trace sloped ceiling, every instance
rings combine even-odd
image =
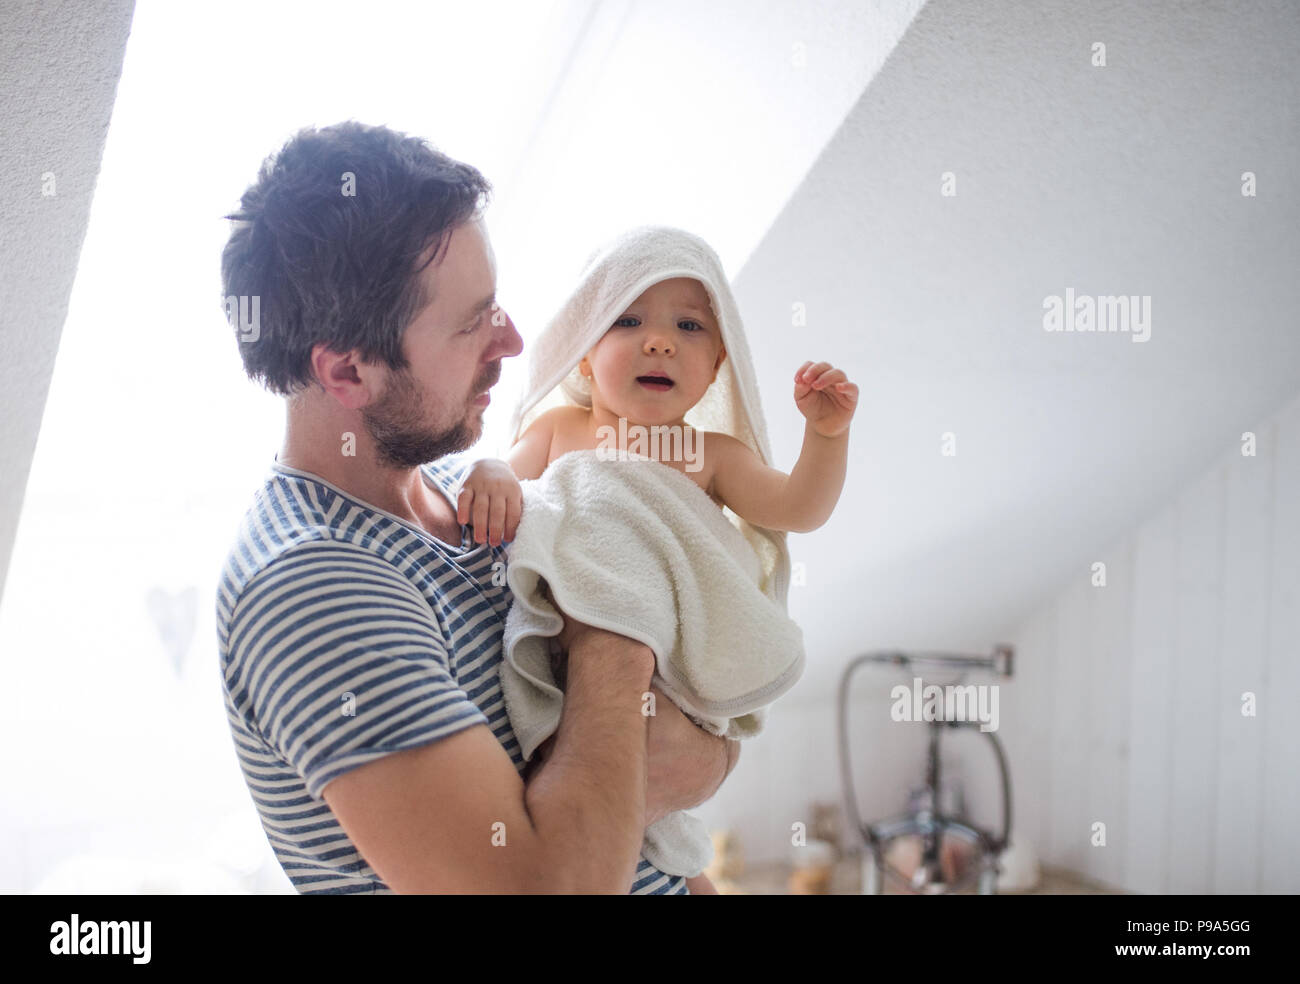
[[[823,530],[790,538],[807,580],[790,597],[806,634],[812,669],[793,697],[823,694],[849,654],[882,646],[984,648],[1135,524],[1300,387],[1300,327],[1297,323],[1300,200],[1290,173],[1298,156],[1296,47],[1300,8],[1291,3],[931,3],[708,6],[689,23],[685,4],[560,4],[537,63],[535,131],[514,135],[493,165],[503,277],[534,256],[548,263],[546,231],[576,199],[551,193],[569,163],[636,136],[636,113],[611,112],[655,95],[655,80],[712,67],[712,78],[733,80],[720,130],[688,118],[691,136],[738,148],[727,166],[763,172],[744,222],[729,222],[714,174],[666,150],[626,170],[626,188],[670,178],[685,187],[681,207],[734,271],[779,464],[793,466],[803,435],[789,380],[805,358],[842,364],[862,387],[847,485],[836,514]],[[0,406],[0,568],[7,564],[132,18],[130,2],[76,7],[20,0],[0,12],[4,174],[0,316],[10,371]],[[1065,293],[1151,297],[1151,340],[1135,344],[1127,334],[1052,334],[1042,329],[1043,300]],[[636,217],[634,204],[584,217],[590,242]],[[795,43],[807,42],[803,76],[790,74]],[[56,173],[57,195],[40,196],[43,172]],[[1256,174],[1257,196],[1241,196],[1242,172]],[[1091,64],[1095,43],[1105,44],[1106,67]],[[956,196],[939,194],[945,172],[955,179]],[[951,432],[957,455],[943,456],[941,438]],[[772,151],[773,132],[787,135],[785,153]],[[793,305],[805,306],[807,326],[794,324]],[[684,46],[659,63],[673,37]]]
[[[142,183],[157,197],[168,180],[185,200],[167,213],[191,227],[223,213],[263,156],[300,126],[353,117],[418,133],[485,170],[497,188],[489,219],[512,314],[527,336],[535,334],[565,289],[573,266],[603,237],[641,220],[683,223],[713,242],[730,271],[738,270],[922,6],[923,0],[799,4],[730,0],[702,5],[685,0],[554,0],[549,4],[374,4],[360,21],[351,3],[310,4],[311,20],[290,4],[141,4],[114,130],[107,187],[118,216],[129,213]],[[9,558],[71,291],[133,14],[132,3],[79,5],[24,0],[4,5],[0,18],[4,174],[0,318],[11,372],[0,403],[0,590]],[[337,66],[355,54],[383,51],[387,57],[363,86]],[[211,312],[210,297],[188,289],[171,310]],[[134,164],[164,155],[186,161],[156,177]],[[239,118],[240,140],[213,140],[213,120]],[[266,70],[222,77],[232,51]],[[523,360],[508,360],[501,392],[523,385]],[[110,276],[115,296],[135,297],[134,272]],[[155,212],[148,225],[155,237],[192,234],[166,225]],[[55,171],[58,195],[41,198],[40,174]],[[563,224],[574,250],[557,249],[556,225]],[[99,396],[86,391],[81,402],[120,398],[120,388]],[[109,453],[100,470],[118,468],[124,459]],[[91,460],[79,460],[75,472],[98,470]],[[114,303],[99,292],[86,308]]]
[[[796,461],[804,426],[791,397],[793,372],[808,358],[842,364],[861,387],[847,485],[835,515],[820,531],[791,538],[793,558],[806,566],[806,586],[792,590],[791,612],[804,626],[813,668],[792,696],[823,694],[851,654],[879,648],[946,648],[982,653],[1067,579],[1083,577],[1108,546],[1300,390],[1300,191],[1293,174],[1300,155],[1300,6],[1293,3],[1091,3],[933,0],[925,6],[739,275],[737,293],[751,336],[775,451],[783,468]],[[1068,289],[1078,294],[1149,296],[1151,335],[1048,332],[1043,301]],[[1243,171],[1255,174],[1257,195],[1243,198]],[[791,324],[795,303],[806,305],[806,328]],[[1095,42],[1105,44],[1106,67],[1092,66]],[[946,171],[955,177],[956,196],[940,194]],[[944,434],[952,433],[956,455],[943,455]]]
[[[112,0],[98,4],[52,3],[39,0],[7,0],[0,8],[0,175],[0,215],[0,336],[6,357],[6,379],[0,393],[0,585],[2,593],[24,493],[84,236],[133,12],[134,0]]]

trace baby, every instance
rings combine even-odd
[[[488,459],[477,462],[465,477],[458,501],[458,521],[473,526],[475,543],[513,542],[523,509],[522,479],[538,479],[553,461],[569,452],[592,449],[645,455],[688,476],[721,509],[724,505],[753,526],[788,532],[809,532],[824,524],[837,502],[845,480],[849,426],[858,401],[858,387],[827,362],[805,362],[795,374],[794,401],[807,422],[801,455],[790,475],[767,466],[749,445],[727,434],[693,429],[683,419],[715,381],[726,356],[723,336],[705,287],[696,278],[676,277],[652,284],[627,307],[577,365],[590,384],[590,408],[568,405],[542,412],[520,436],[503,461]],[[705,874],[686,880],[693,894],[714,892]],[[552,660],[557,686],[564,687],[563,665]],[[538,749],[538,760],[546,754],[548,742]]]
[[[577,449],[610,449],[611,437],[618,450],[644,453],[694,480],[713,500],[754,525],[778,531],[809,532],[825,524],[839,498],[846,473],[849,426],[857,405],[858,387],[827,362],[805,362],[795,374],[794,401],[807,422],[801,455],[789,475],[766,466],[750,447],[730,435],[694,430],[683,420],[714,380],[727,354],[705,288],[694,278],[674,278],[655,283],[635,299],[579,364],[579,371],[591,381],[591,409],[574,406],[555,407],[538,416],[510,450],[504,462],[488,458],[474,464],[465,478],[458,501],[458,522],[473,525],[475,543],[513,541],[522,510],[521,479],[537,479],[554,459]],[[674,440],[650,439],[668,433]]]

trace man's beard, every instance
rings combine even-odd
[[[381,466],[396,469],[410,469],[469,448],[477,438],[463,416],[451,429],[442,432],[430,431],[425,423],[427,416],[419,389],[408,369],[391,374],[384,395],[376,405],[362,409],[362,419],[375,445],[378,462]]]

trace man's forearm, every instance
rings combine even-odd
[[[648,690],[654,666],[653,655],[646,645],[605,632],[591,632],[576,638],[569,653],[564,707],[553,750],[525,788],[525,803],[544,849],[544,866],[552,874],[548,880],[554,891],[626,893],[632,884],[643,838],[647,770],[646,755],[647,718],[642,714],[642,695]]]
[[[710,733],[683,718],[669,757],[656,756],[652,737],[648,771],[648,785],[645,822],[647,826],[676,811],[690,809],[712,798],[733,769],[739,754],[739,743]],[[674,715],[681,713],[672,709]]]

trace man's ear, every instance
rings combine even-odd
[[[391,382],[392,372],[364,362],[357,351],[342,353],[335,352],[325,343],[317,343],[312,349],[310,356],[313,381],[317,387],[343,407],[351,410],[360,409],[382,396],[383,388]]]

